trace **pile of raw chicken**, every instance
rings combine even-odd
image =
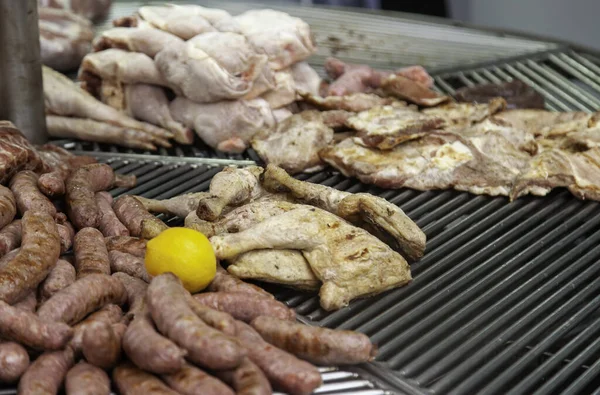
[[[275,390],[292,394],[310,394],[323,383],[318,366],[347,365],[371,361],[378,352],[367,336],[359,333],[307,326],[296,322],[295,313],[264,290],[239,279],[220,267],[206,292],[191,295],[171,272],[152,277],[144,269],[145,242],[167,226],[147,210],[195,214],[194,226],[213,226],[211,241],[220,259],[240,258],[232,266],[250,267],[246,260],[282,258],[283,270],[293,270],[292,264],[299,261],[296,255],[286,264],[285,255],[302,254],[310,265],[300,262],[296,272],[311,270],[315,273],[305,287],[314,288],[321,282],[321,300],[331,308],[339,308],[351,299],[407,283],[411,275],[405,259],[363,228],[388,237],[408,255],[420,256],[425,245],[422,233],[399,209],[385,201],[366,195],[344,194],[295,181],[279,168],[269,167],[259,181],[263,168],[227,169],[214,179],[209,193],[186,195],[166,201],[156,201],[125,195],[114,200],[107,191],[115,186],[130,187],[136,184],[135,178],[115,174],[111,167],[88,157],[78,157],[51,145],[33,147],[10,122],[0,121],[0,339],[0,383],[18,383],[19,394],[57,394],[64,387],[66,394],[109,394],[114,387],[121,395],[150,393],[230,395],[236,394],[269,395]],[[271,236],[274,228],[297,236],[277,239]],[[283,248],[269,257],[270,248]]]

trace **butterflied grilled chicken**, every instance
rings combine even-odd
[[[49,133],[55,137],[64,136],[68,133],[70,137],[79,136],[92,141],[112,143],[116,143],[120,138],[124,141],[117,143],[129,146],[139,145],[151,149],[156,145],[170,146],[168,139],[172,137],[172,133],[168,131],[149,124],[137,121],[107,105],[100,102],[79,87],[65,76],[44,66],[43,74],[45,106],[47,115],[61,117],[72,117],[80,121],[74,120],[77,125],[65,126],[66,119],[52,118],[49,123]],[[98,122],[106,123],[101,127]]]
[[[360,112],[369,110],[375,107],[391,105],[400,105],[404,102],[398,102],[397,98],[383,97],[374,94],[366,93],[353,93],[348,95],[338,96],[332,96],[322,97],[311,94],[302,94],[303,100],[321,110],[343,110],[353,112]]]
[[[40,7],[38,10],[39,20],[40,42],[41,59],[43,64],[60,71],[67,71],[75,69],[79,66],[83,58],[90,50],[92,40],[94,36],[91,23],[86,19],[67,10],[56,8],[48,8]]]
[[[70,11],[91,20],[96,20],[106,16],[112,4],[112,0],[38,0],[38,5],[41,7],[48,7],[61,9]]]
[[[368,230],[393,247],[402,251],[404,255],[412,259],[416,259],[422,256],[425,248],[426,236],[419,228],[400,208],[384,199],[373,195],[360,193],[355,194],[338,190],[330,187],[297,180],[290,176],[282,169],[269,164],[263,176],[263,186],[272,193],[289,193],[295,200],[321,208]]]
[[[178,97],[170,103],[170,111],[174,119],[189,128],[193,129],[200,138],[210,146],[220,151],[237,153],[242,152],[247,148],[251,139],[258,131],[271,128],[275,122],[272,111],[266,102],[262,99],[227,101],[205,104],[196,103],[183,97]]]
[[[406,284],[411,280],[409,264],[401,256],[384,243],[364,230],[353,226],[340,218],[326,211],[310,206],[300,205],[294,209],[283,214],[271,217],[239,233],[217,235],[210,239],[218,259],[232,259],[245,252],[268,248],[301,250],[316,277],[323,282],[319,293],[322,307],[326,310],[334,310],[344,307],[353,299],[382,292],[388,289]]]
[[[322,113],[315,111],[305,111],[290,117],[279,123],[274,131],[264,130],[252,140],[252,146],[265,162],[279,166],[293,174],[304,171],[309,172],[316,171],[323,168],[323,163],[319,156],[319,151],[327,146],[333,140],[334,130],[324,123]]]
[[[21,132],[9,121],[0,121],[0,185],[8,182],[14,174],[22,170],[28,170],[37,171],[42,170],[44,165],[40,156],[36,149],[32,146]]]
[[[316,50],[312,39],[309,25],[300,19],[291,16],[283,12],[267,9],[248,11],[233,18],[239,27],[239,31],[246,37],[257,52],[264,53],[268,56],[270,65],[273,70],[281,70],[307,58]]]
[[[199,201],[211,195],[206,192],[198,192],[196,193],[192,193],[176,196],[172,198],[161,200],[147,198],[140,196],[134,196],[144,207],[147,211],[154,213],[159,213],[175,215],[184,218],[190,213],[196,211]]]

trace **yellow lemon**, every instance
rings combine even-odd
[[[178,276],[187,290],[193,293],[201,291],[209,285],[216,273],[216,258],[212,247],[208,239],[201,233],[192,229],[175,227],[167,229],[149,241],[148,240],[145,258],[145,266],[150,275],[155,276],[167,272],[171,272]]]

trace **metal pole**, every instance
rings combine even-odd
[[[0,119],[8,119],[14,123],[33,144],[41,144],[48,140],[45,123],[43,89],[41,64],[37,4],[37,0],[0,0]]]

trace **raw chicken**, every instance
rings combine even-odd
[[[202,33],[216,31],[236,31],[237,29],[233,20],[230,14],[223,10],[207,8],[196,5],[170,5],[161,6],[146,6],[142,7],[137,11],[140,17],[154,27],[171,33],[185,40],[187,40]]]
[[[282,70],[275,73],[275,87],[261,96],[269,104],[272,109],[278,109],[286,106],[292,103],[296,100],[296,84],[291,70],[287,69],[286,70]]]
[[[152,138],[152,143],[169,147],[168,139],[172,137],[172,133],[152,125],[137,121],[100,102],[79,87],[65,76],[43,66],[44,100],[45,98],[46,115],[56,115],[64,117],[72,117],[102,122],[107,122],[107,128],[117,134],[122,133],[125,141],[125,133],[131,138],[133,134],[127,131],[136,130],[147,135]],[[94,133],[92,128],[88,133]]]
[[[82,59],[91,50],[91,44],[94,34],[91,23],[86,19],[70,12],[66,10],[51,8],[44,8],[42,7],[38,9],[39,19],[40,47],[42,63],[54,69],[61,71],[67,71],[75,69],[80,65]]]
[[[275,131],[265,130],[252,140],[252,146],[263,160],[267,163],[283,167],[287,171],[293,174],[304,171],[311,172],[320,170],[324,165],[319,156],[319,151],[327,146],[333,140],[334,130],[324,124],[322,113],[316,111],[306,111],[293,115],[277,125]]]
[[[373,195],[360,193],[356,194],[337,190],[330,187],[297,180],[286,173],[283,169],[269,165],[263,175],[263,186],[272,193],[289,193],[294,199],[303,203],[312,205],[337,215],[349,221],[358,226],[364,227],[394,248],[400,250],[407,257],[414,259],[420,258],[424,253],[426,241],[426,236],[421,230],[400,208],[384,199]]]
[[[411,279],[409,266],[404,258],[378,239],[364,230],[353,226],[329,212],[310,206],[301,205],[289,212],[269,218],[239,233],[218,235],[210,239],[218,259],[232,259],[245,252],[267,248],[278,249],[301,249],[315,276],[324,283],[319,292],[322,307],[329,311],[344,307],[353,299],[379,293],[408,283]]]
[[[155,61],[158,70],[168,83],[184,96],[189,99],[199,103],[206,103],[215,102],[220,100],[241,98],[250,92],[254,81],[262,71],[266,61],[264,57],[256,56],[250,59],[246,69],[239,74],[232,74],[217,61],[191,41],[186,43],[174,44],[166,47],[156,55]]]
[[[38,0],[39,7],[47,7],[63,9],[69,11],[71,11],[88,19],[93,20],[97,20],[106,16],[110,9],[112,4],[112,0]]]
[[[82,87],[95,96],[97,96],[96,88],[99,82],[104,79],[121,83],[128,84],[143,83],[169,87],[167,80],[163,77],[152,58],[142,53],[130,52],[119,49],[111,48],[103,51],[91,53],[84,57],[79,73],[79,78],[82,82]]]
[[[319,75],[306,61],[295,63],[291,68],[292,75],[296,86],[296,90],[299,94],[318,95],[320,91],[323,80]]]
[[[247,148],[252,137],[259,131],[273,127],[275,123],[271,109],[263,99],[229,101],[207,104],[200,104],[182,97],[178,97],[170,103],[170,111],[174,119],[187,127],[192,128],[201,139],[210,146],[221,151],[237,153],[242,152]]]
[[[116,27],[105,31],[93,41],[93,48],[96,52],[105,50],[111,48],[116,48],[134,52],[142,53],[152,58],[165,47],[183,41],[175,35],[161,30],[150,28],[132,28]]]
[[[315,52],[315,47],[313,42],[309,25],[300,19],[291,16],[283,12],[268,9],[248,11],[234,18],[238,24],[241,32],[245,35],[254,48],[260,53],[264,53],[268,56],[270,65],[273,70],[281,70],[305,59]]]

